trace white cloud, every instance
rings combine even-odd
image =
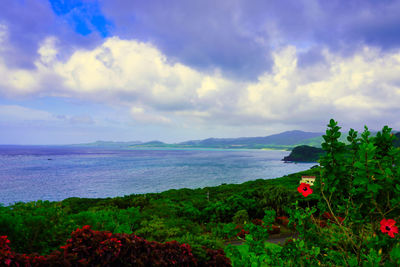
[[[301,69],[296,65],[297,55],[294,47],[289,47],[274,54],[275,67],[271,73],[266,73],[259,78],[257,82],[247,86],[247,98],[242,101],[243,110],[249,115],[258,116],[274,121],[285,120],[289,122],[312,120],[320,120],[333,115],[338,116],[345,121],[348,115],[352,113],[354,118],[366,123],[370,115],[383,117],[386,110],[397,110],[400,99],[398,94],[400,79],[397,74],[400,70],[400,62],[399,58],[400,52],[383,54],[379,51],[367,47],[353,57],[345,58],[325,50],[326,65],[316,65]]]
[[[11,69],[0,59],[0,92],[9,96],[34,94],[83,98],[124,107],[134,121],[149,124],[168,124],[180,122],[186,125],[194,123],[233,125],[262,125],[283,122],[293,125],[303,122],[316,122],[325,124],[330,117],[334,117],[338,120],[349,120],[367,123],[370,116],[377,118],[384,118],[389,110],[399,111],[400,95],[400,51],[384,52],[368,47],[347,58],[324,49],[324,63],[319,63],[300,68],[298,64],[298,52],[295,46],[289,46],[278,49],[273,53],[274,66],[271,71],[260,75],[256,81],[239,81],[223,77],[218,70],[204,73],[178,62],[172,61],[151,44],[128,40],[122,40],[116,37],[106,39],[103,44],[91,50],[77,50],[66,61],[59,60],[56,38],[50,37],[43,41],[38,51],[39,57],[34,70]]]
[[[28,108],[22,106],[14,105],[0,105],[0,120],[3,121],[55,121],[58,119],[54,115],[46,111]]]
[[[143,108],[139,107],[132,107],[131,110],[131,115],[134,120],[141,123],[146,124],[171,124],[171,120],[167,117],[155,114],[153,114],[144,110]]]
[[[38,50],[38,54],[40,55],[40,60],[41,61],[37,62],[37,65],[43,64],[46,66],[52,65],[56,61],[58,52],[56,45],[56,44],[58,40],[54,37],[49,37],[44,40],[44,41],[40,46]]]

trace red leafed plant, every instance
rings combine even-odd
[[[0,236],[0,265],[4,266],[10,266],[11,262],[13,261],[14,255],[10,249],[8,245],[10,242],[7,237],[8,236]]]
[[[284,216],[279,216],[281,217],[276,217],[276,222],[284,226],[287,226],[289,222],[289,221],[288,217]]]
[[[113,234],[109,232],[92,230],[90,226],[86,226],[73,232],[65,245],[61,247],[61,251],[55,251],[49,255],[42,256],[35,254],[30,255],[15,253],[7,246],[10,242],[6,236],[0,236],[0,266],[184,266],[231,266],[230,260],[227,258],[222,250],[206,250],[209,260],[200,262],[193,256],[190,245],[184,244],[180,244],[175,241],[160,243],[152,241],[148,241],[133,234]]]
[[[251,221],[254,225],[259,225],[259,226],[263,225],[264,222],[260,219],[256,219],[258,218],[254,219]]]
[[[208,258],[209,258],[207,262],[203,264],[200,264],[200,266],[217,266],[219,267],[232,266],[231,263],[230,259],[225,256],[225,252],[221,249],[214,250],[210,249],[206,249],[206,253]]]
[[[249,234],[249,231],[247,231],[243,229],[241,229],[240,232],[239,231],[236,235],[241,238],[245,238],[246,235]]]
[[[72,264],[78,261],[85,261],[85,264],[102,266],[107,265],[125,266],[129,265],[136,266],[166,266],[171,263],[181,266],[193,266],[197,264],[197,260],[193,255],[189,245],[183,244],[182,245],[175,241],[164,243],[150,242],[133,234],[112,234],[108,232],[98,231],[93,231],[89,226],[85,226],[81,229],[78,229],[71,234],[72,238],[67,241],[67,245],[63,246],[64,252],[64,259]]]
[[[280,226],[275,225],[271,225],[270,229],[268,231],[269,234],[279,234],[280,232]]]
[[[331,213],[325,212],[322,215],[322,217],[331,222],[336,223],[337,223],[334,217]],[[340,222],[338,223],[342,224],[345,218],[338,216],[335,218]],[[325,224],[326,226],[326,223]]]

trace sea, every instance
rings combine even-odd
[[[101,198],[121,196],[133,194],[156,193],[171,189],[188,188],[200,188],[232,183],[236,184],[245,182],[250,180],[275,178],[305,170],[311,168],[316,163],[285,163],[281,159],[289,154],[289,151],[271,150],[176,149],[137,149],[133,150],[84,147],[42,146],[0,146],[0,203],[5,206],[18,202],[27,202],[40,200],[59,201],[70,197],[93,198]]]

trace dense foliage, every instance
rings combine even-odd
[[[396,147],[400,147],[400,132],[397,132],[395,135],[396,138],[393,140],[393,145]]]
[[[359,136],[357,132],[351,129],[347,138],[349,145],[339,141],[341,135],[340,128],[335,121],[331,119],[322,146],[326,153],[320,160],[320,172],[313,187],[302,183],[298,187],[299,194],[306,202],[294,202],[292,208],[285,209],[290,219],[290,225],[296,228],[299,237],[288,241],[284,246],[276,247],[267,246],[258,240],[265,240],[265,236],[260,238],[247,238],[252,232],[247,235],[245,244],[247,249],[233,249],[228,246],[227,252],[232,261],[234,266],[270,265],[277,266],[398,266],[400,262],[400,249],[398,228],[400,217],[400,149],[394,146],[396,137],[391,133],[391,129],[386,126],[372,138],[368,128]],[[256,228],[254,233],[260,233]]]
[[[298,146],[294,148],[293,149],[289,155],[283,158],[284,161],[303,162],[315,162],[324,154],[324,150],[323,149],[310,146],[306,145],[301,145],[303,146]]]
[[[8,245],[10,243],[6,236],[0,236],[0,265],[13,266],[231,266],[230,261],[224,254],[222,250],[215,250],[207,249],[208,261],[199,261],[193,256],[190,246],[185,244],[180,244],[175,241],[163,243],[154,242],[150,242],[133,234],[114,234],[104,231],[93,231],[89,226],[85,226],[73,232],[65,245],[61,247],[61,251],[57,250],[49,255],[41,256],[33,254],[28,255],[13,252]]]

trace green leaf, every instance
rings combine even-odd
[[[348,260],[348,263],[350,267],[360,266],[358,264],[357,258],[356,257],[352,257],[352,258]]]
[[[390,255],[391,259],[397,263],[400,263],[400,247],[398,246],[396,247],[394,247],[390,253]]]
[[[361,169],[365,166],[360,162],[358,161],[354,163],[354,167]]]
[[[400,185],[398,184],[396,184],[396,188],[399,192],[400,190]]]
[[[385,170],[385,174],[389,176],[392,176],[393,174],[394,173],[390,170],[392,169],[386,168]]]
[[[372,193],[376,193],[380,190],[379,189],[383,188],[379,185],[377,184],[369,184],[367,185],[368,191],[374,192]]]
[[[363,185],[367,183],[369,181],[363,177],[356,177],[353,182],[355,186],[356,185]]]

